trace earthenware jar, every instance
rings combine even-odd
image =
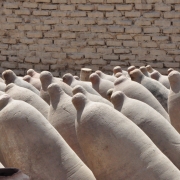
[[[160,83],[157,81],[153,79],[147,77],[138,69],[136,69],[130,72],[130,76],[132,81],[135,81],[139,83],[149,90],[160,103],[167,112],[168,110],[167,103],[169,90]]]
[[[9,95],[2,95],[0,98],[0,140],[1,144],[0,149],[3,159],[5,163],[4,166],[7,167],[17,167],[18,169],[22,169],[24,173],[31,177],[31,180],[49,180],[56,179],[71,180],[69,179],[75,180],[80,179],[85,180],[89,179],[95,180],[94,176],[87,166],[86,166],[69,146],[62,137],[57,131],[48,121],[41,113],[32,106],[25,102],[11,99]]]
[[[103,79],[108,80],[112,82],[114,82],[116,79],[116,77],[106,74],[99,70],[95,71],[96,75],[97,73],[99,77]]]
[[[121,112],[123,114],[131,120],[144,131],[159,149],[174,163],[179,170],[180,168],[180,159],[176,157],[180,156],[180,135],[168,121],[160,114],[151,107],[148,105],[140,101],[133,99],[127,97],[123,92],[119,91],[116,92],[111,95],[111,101],[114,105],[114,108]]]
[[[169,116],[168,114],[159,102],[152,94],[152,93],[143,86],[140,84],[134,81],[132,81],[123,76],[121,76],[115,81],[114,86],[114,92],[117,91],[121,91],[125,93],[128,97],[139,100],[143,102],[144,102],[152,107],[162,115],[168,120],[169,120]]]
[[[152,65],[147,65],[146,68],[149,73],[151,73],[155,70],[150,66]]]
[[[40,79],[42,86],[41,90],[40,91],[40,95],[49,105],[50,103],[50,98],[49,94],[47,90],[48,86],[53,83],[58,83],[60,86],[66,93],[67,94],[71,96],[72,96],[72,88],[68,85],[57,78],[53,77],[53,75],[48,71],[42,71],[40,75]]]
[[[40,76],[40,73],[36,72],[34,69],[30,69],[27,71],[27,75],[29,75],[34,78],[38,78],[39,80]]]
[[[27,75],[23,77],[23,80],[31,84],[37,89],[40,91],[41,87],[41,82],[39,78],[34,78],[28,75]]]
[[[92,72],[92,69],[86,68],[81,68],[80,76],[80,80],[83,81],[89,81],[89,77]]]
[[[120,72],[121,73],[128,77],[129,77],[129,75],[127,71],[123,70],[122,70],[120,66],[115,66],[113,69],[113,74],[114,76],[118,73]]]
[[[127,68],[128,74],[135,69],[137,68],[135,66],[131,66]]]
[[[25,81],[21,78],[17,77],[15,73],[11,70],[7,70],[3,72],[2,75],[3,79],[5,80],[5,84],[7,85],[11,83],[13,83],[21,87],[27,88],[28,89],[32,91],[38,95],[40,95],[40,93],[34,86],[29,83]]]
[[[68,144],[81,159],[82,160],[85,162],[85,159],[82,151],[79,145],[76,134],[75,128],[76,110],[72,103],[71,98],[71,96],[67,95],[57,83],[53,83],[48,86],[48,90],[50,97],[50,106],[49,110],[48,119],[49,121],[62,136],[64,139]]]
[[[63,82],[67,84],[73,88],[74,87],[77,85],[81,85],[81,86],[85,88],[83,89],[87,89],[85,90],[92,94],[95,94],[100,96],[100,95],[96,90],[91,87],[93,86],[91,86],[85,82],[80,80],[75,79],[72,74],[68,73],[64,75],[63,78]]]
[[[78,85],[74,87],[72,91],[74,95],[78,93],[80,93],[84,94],[87,98],[88,99],[94,102],[99,102],[104,103],[112,107],[113,107],[112,103],[110,102],[106,99],[101,96],[98,96],[87,92],[82,86]]]
[[[150,77],[150,75],[145,66],[141,66],[139,69],[145,76]]]
[[[107,95],[107,91],[112,88],[114,87],[113,81],[112,83],[111,81],[104,79],[100,78],[100,76],[98,74],[94,73],[92,73],[89,78],[92,84],[92,87],[103,97],[107,99],[108,99]]]
[[[168,76],[170,84],[170,91],[168,99],[168,110],[171,121],[171,123],[178,132],[180,133],[180,73],[177,71],[171,71],[169,75]]]
[[[175,166],[154,144],[150,139],[142,130],[126,117],[124,115],[113,108],[105,104],[89,101],[82,93],[77,93],[72,99],[72,101],[77,110],[77,124],[76,129],[79,142],[82,149],[86,158],[88,165],[93,172],[95,176],[99,180],[121,180],[119,179],[126,180],[130,179],[137,180],[171,180],[169,179],[177,180],[180,176],[180,172]]]
[[[157,71],[155,70],[150,74],[152,75],[150,75],[152,79],[156,80],[162,84],[168,89],[170,89],[170,84],[168,78],[168,76],[163,75]]]
[[[10,95],[13,99],[17,100],[21,100],[25,102],[26,102],[34,107],[46,118],[48,117],[49,107],[49,106],[43,99],[33,92],[28,89],[15,85],[17,84],[11,83],[9,84],[8,84],[5,90],[6,93]]]

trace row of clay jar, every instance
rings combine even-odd
[[[168,76],[164,76],[149,66],[137,69],[133,66],[129,67],[127,71],[123,70],[118,66],[113,69],[113,74],[109,75],[99,71],[93,72],[87,69],[82,69],[87,77],[83,77],[81,73],[81,79],[89,79],[89,81],[83,81],[69,73],[60,78],[54,77],[50,72],[46,71],[39,73],[31,69],[27,71],[27,75],[23,77],[18,77],[12,70],[7,70],[2,73],[2,78],[0,84],[0,162],[6,167],[12,167],[20,169],[33,180],[89,180],[93,179],[102,180],[145,180],[179,180],[180,176],[180,138],[179,117],[180,79],[180,73],[170,68]],[[20,171],[14,171],[9,174],[15,175]]]

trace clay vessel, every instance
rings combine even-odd
[[[127,71],[123,70],[122,69],[120,66],[115,66],[113,69],[113,75],[116,77],[115,75],[118,73],[121,73],[128,77],[129,77],[129,75]],[[114,81],[113,80],[113,82],[114,82]]]
[[[108,80],[112,82],[114,82],[117,78],[113,76],[106,74],[99,70],[95,71],[96,75],[97,73],[99,77],[103,79]]]
[[[173,163],[179,170],[180,168],[180,158],[176,158],[180,156],[180,135],[168,121],[161,115],[151,107],[148,105],[140,101],[133,99],[129,98],[122,92],[120,91],[116,91],[118,92],[113,93],[111,97],[111,101],[114,105],[114,108],[121,112],[123,114],[143,130],[149,137],[154,143]]]
[[[13,71],[9,70],[5,70],[2,74],[3,79],[5,80],[5,84],[7,85],[11,83],[13,83],[21,87],[22,87],[26,88],[30,90],[38,95],[40,95],[39,91],[32,85],[31,84],[16,76],[16,75]]]
[[[112,88],[108,90],[107,93],[108,100],[111,101],[111,95],[113,94],[114,88]]]
[[[152,94],[152,93],[148,91],[145,87],[138,83],[134,81],[132,81],[123,76],[121,76],[115,81],[114,86],[114,92],[117,91],[121,91],[125,93],[128,97],[139,100],[149,105],[157,111],[164,117],[168,120],[169,120],[169,116],[168,114],[162,106],[158,101]]]
[[[80,93],[81,93],[85,95],[88,99],[94,102],[99,102],[104,103],[112,107],[113,107],[112,103],[110,102],[106,99],[101,96],[98,96],[87,92],[82,86],[78,85],[74,87],[72,91],[74,96],[75,94]]]
[[[72,75],[73,74],[68,73],[64,75],[63,78],[63,82],[67,84],[73,88],[77,85],[81,85],[81,86],[85,88],[83,89],[87,89],[85,90],[92,94],[99,95],[99,96],[101,95],[88,84],[86,82],[75,79]]]
[[[60,86],[65,92],[67,94],[71,96],[72,96],[72,88],[65,83],[58,79],[59,78],[54,78],[52,74],[48,71],[43,71],[43,73],[42,71],[40,75],[40,79],[42,86],[42,87],[40,91],[40,95],[42,99],[44,99],[49,105],[50,103],[50,98],[49,94],[47,90],[48,86],[53,83],[58,83],[59,86],[60,84]]]
[[[41,87],[41,83],[40,79],[31,77],[32,76],[27,75],[23,77],[23,80],[31,84],[37,89],[40,91]]]
[[[171,121],[171,123],[178,132],[180,133],[180,106],[179,108],[180,102],[180,73],[177,71],[171,71],[169,75],[168,76],[170,84],[170,91],[168,99],[168,110]]]
[[[38,78],[39,80],[40,76],[40,73],[36,72],[34,69],[30,69],[27,71],[27,75],[29,75],[34,78]]]
[[[170,89],[170,84],[168,78],[168,76],[163,75],[157,71],[155,70],[150,74],[152,75],[150,75],[152,79],[156,80],[162,84],[168,89]]]
[[[80,80],[79,76],[73,76],[76,80]]]
[[[115,74],[119,72],[122,73],[122,70],[120,66],[115,66],[113,69],[113,74],[115,77]]]
[[[174,70],[173,68],[169,68],[168,71],[168,75],[171,71],[175,71]]]
[[[10,95],[13,99],[17,100],[21,100],[31,105],[37,109],[45,118],[48,118],[49,105],[40,97],[39,96],[28,89],[15,85],[17,84],[12,83],[10,84],[8,84],[5,90],[6,93]]]
[[[115,74],[115,77],[118,78],[122,75],[123,75],[123,74],[119,72]]]
[[[77,134],[80,145],[85,155],[88,164],[90,168],[93,172],[95,176],[98,180],[165,180],[176,179],[178,180],[180,176],[180,172],[166,156],[160,151],[143,131],[131,121],[127,118],[121,113],[105,104],[89,101],[83,94],[79,93],[72,97],[72,101],[77,110]]]
[[[167,103],[169,90],[160,83],[157,81],[153,79],[147,77],[138,69],[136,69],[130,72],[130,76],[132,81],[135,81],[139,83],[149,90],[160,103],[167,112],[168,110]]]
[[[73,105],[71,100],[71,96],[67,95],[57,83],[52,83],[52,84],[48,86],[48,90],[50,97],[50,106],[48,118],[49,121],[61,135],[68,144],[83,161],[85,162],[85,159],[82,151],[79,145],[76,134],[75,127],[76,110]]]
[[[92,69],[86,68],[81,68],[80,76],[80,80],[83,81],[89,81],[89,77],[92,72]]]
[[[146,68],[149,73],[151,73],[155,70],[150,66],[152,65],[147,65]]]
[[[22,173],[19,169],[13,168],[0,168],[0,180],[30,180],[30,178],[26,175]]]
[[[114,86],[113,82],[110,81],[105,79],[100,78],[100,76],[98,74],[94,73],[92,73],[89,78],[92,84],[92,87],[103,97],[107,99],[108,99],[107,95],[107,91],[112,88],[114,88]]]
[[[145,76],[150,77],[150,75],[145,66],[142,66],[139,68],[140,70]]]
[[[92,173],[69,146],[62,137],[57,131],[44,117],[41,113],[32,106],[25,102],[11,99],[9,95],[2,95],[0,98],[0,141],[1,143],[0,150],[4,158],[5,164],[4,165],[8,167],[17,167],[18,169],[22,169],[24,173],[30,176],[31,180],[50,180],[54,179],[73,180],[81,179],[84,180],[91,179],[95,180],[95,179]]]
[[[135,66],[131,66],[127,68],[128,74],[135,69],[137,68]]]

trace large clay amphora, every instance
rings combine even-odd
[[[29,83],[25,81],[21,78],[17,77],[15,73],[11,70],[7,70],[3,72],[2,75],[3,79],[5,80],[5,84],[7,85],[11,83],[13,83],[17,85],[28,89],[32,91],[38,95],[41,93],[34,87],[34,86]]]
[[[85,180],[89,179],[95,180],[95,179],[92,173],[69,146],[62,137],[52,125],[45,118],[41,113],[32,106],[25,102],[11,99],[9,95],[2,95],[0,98],[0,143],[1,141],[0,150],[3,158],[3,162],[5,167],[15,167],[22,170],[26,174],[33,180],[54,180],[58,179],[67,180],[75,180],[80,179]]]
[[[140,84],[134,81],[132,81],[123,76],[121,76],[115,81],[114,86],[114,92],[117,91],[121,91],[125,93],[128,97],[139,100],[143,102],[144,102],[152,107],[162,115],[168,120],[169,120],[169,116],[168,114],[162,106],[158,101],[152,94],[152,93],[143,86]]]
[[[179,134],[169,122],[161,115],[151,107],[148,105],[140,101],[133,99],[127,97],[123,92],[117,91],[111,96],[111,100],[114,105],[115,108],[131,120],[143,130],[155,144],[180,170],[180,158],[176,158],[180,156],[180,136]]]
[[[72,97],[72,101],[77,110],[77,134],[80,145],[83,151],[87,161],[88,165],[98,180],[145,180],[179,180],[180,172],[170,160],[160,151],[143,131],[131,121],[122,114],[113,108],[105,104],[89,101],[83,94],[79,93]]]
[[[131,80],[135,81],[139,83],[149,90],[160,103],[164,108],[167,112],[168,110],[167,103],[169,90],[160,83],[157,81],[153,79],[147,77],[138,69],[136,69],[130,72],[130,74]]]
[[[85,163],[85,159],[82,151],[79,145],[76,134],[75,128],[76,110],[73,105],[71,100],[71,96],[67,95],[57,83],[51,83],[53,84],[49,85],[48,90],[50,97],[50,106],[48,118],[49,121],[62,136],[64,139],[75,152]]]
[[[178,132],[180,133],[180,73],[177,71],[171,71],[169,75],[168,76],[170,84],[170,91],[168,99],[168,110],[171,121],[171,123]]]
[[[15,85],[17,84],[11,83],[9,84],[8,84],[5,90],[6,93],[10,95],[13,99],[17,100],[21,100],[25,102],[26,102],[34,107],[46,118],[48,117],[49,107],[49,106],[43,99],[33,92],[28,89]]]

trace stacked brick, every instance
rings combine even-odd
[[[106,72],[111,71],[114,66],[119,65],[125,68],[130,65],[140,66],[148,64],[155,68],[165,72],[167,68],[172,67],[176,69],[180,68],[180,0],[23,0],[19,1],[13,0],[0,1],[0,71],[10,68],[20,75],[25,74],[27,69],[32,68],[40,71],[45,70],[51,70],[56,76],[69,72],[78,73],[82,67],[88,67],[94,70],[100,69]]]

